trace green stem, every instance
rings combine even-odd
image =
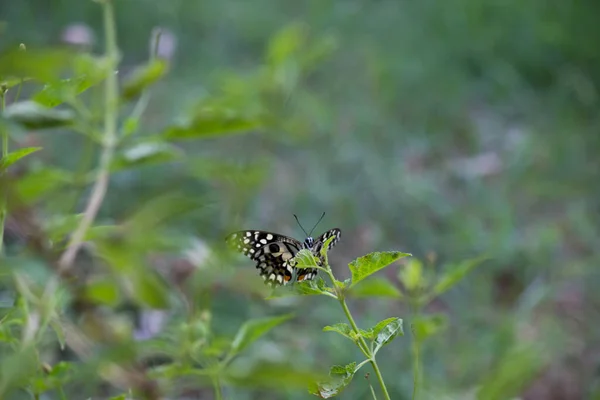
[[[0,255],[4,254],[3,253],[3,240],[5,223],[7,211],[7,197],[5,192],[0,199]],[[2,157],[0,157],[0,160],[3,160],[8,154],[8,132],[4,126],[0,126],[0,134],[2,137]],[[0,95],[1,96],[0,105],[0,111],[4,112],[6,103],[6,93],[4,90]],[[4,173],[0,170],[0,179],[2,174]],[[0,183],[2,182],[1,178]]]
[[[63,272],[71,267],[78,252],[84,241],[87,231],[94,221],[101,206],[108,187],[110,172],[110,168],[116,146],[117,138],[118,108],[118,84],[117,77],[114,71],[118,63],[118,51],[116,39],[116,31],[114,11],[112,0],[102,0],[106,50],[106,54],[111,63],[111,67],[105,81],[105,94],[103,147],[100,159],[100,163],[95,183],[81,221],[76,229],[66,250],[62,255],[59,261],[60,271]]]
[[[325,270],[329,276],[336,291],[337,298],[350,324],[358,339],[357,344],[360,349],[363,353],[368,358],[378,380],[382,391],[386,400],[391,400],[390,396],[388,392],[380,370],[376,361],[375,357],[365,340],[360,333],[360,331],[346,303],[344,294],[340,288],[336,285],[336,281],[329,266]]]
[[[418,395],[418,390],[422,380],[421,375],[420,342],[414,333],[413,329],[411,329],[412,339],[413,368],[413,389],[412,400],[416,400]],[[419,316],[421,309],[422,303],[415,301],[411,300],[409,304],[411,311],[412,317],[413,319]]]
[[[215,392],[215,400],[222,400],[223,398],[222,391],[222,387],[220,381],[218,377],[213,377],[213,379],[212,379]]]

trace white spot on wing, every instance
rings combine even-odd
[[[267,240],[271,240],[273,239],[273,235],[271,234],[267,234],[266,238]]]

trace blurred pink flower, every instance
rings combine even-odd
[[[177,38],[173,32],[167,29],[156,27],[152,30],[150,41],[150,52],[153,53],[156,51],[156,56],[163,59],[170,60],[172,59],[176,49],[177,45]],[[158,45],[158,47],[156,42],[158,34],[160,34]]]
[[[62,32],[61,38],[63,42],[73,45],[80,46],[89,46],[93,44],[95,40],[94,34],[92,30],[87,25],[80,23],[74,23],[67,26]]]

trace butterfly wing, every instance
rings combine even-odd
[[[314,240],[314,244],[312,250],[315,256],[319,261],[319,266],[322,266],[325,261],[320,253],[323,245],[329,238],[333,236],[334,238],[330,243],[327,249],[328,252],[341,238],[341,230],[337,228],[332,229],[327,231]],[[317,274],[318,270],[314,268],[304,268],[302,269],[298,269],[297,274],[297,281],[300,282],[307,280],[311,280],[315,278]]]
[[[252,260],[257,262],[256,267],[263,278],[266,282],[272,285],[284,285],[291,281],[293,274],[293,264],[291,261],[302,247],[302,243],[295,239],[275,233],[257,230],[248,230],[233,233],[226,238],[227,243],[235,250],[247,256]]]

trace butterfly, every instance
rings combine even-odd
[[[226,237],[226,242],[234,249],[257,262],[256,267],[266,283],[273,285],[285,285],[291,281],[296,271],[296,282],[315,279],[318,270],[314,268],[294,268],[296,263],[293,259],[301,249],[309,249],[316,258],[319,266],[323,265],[325,260],[321,254],[322,245],[330,238],[335,237],[328,245],[327,252],[340,240],[341,230],[337,228],[331,229],[314,239],[300,226],[307,236],[303,242],[288,236],[261,230],[248,230],[235,232]]]

